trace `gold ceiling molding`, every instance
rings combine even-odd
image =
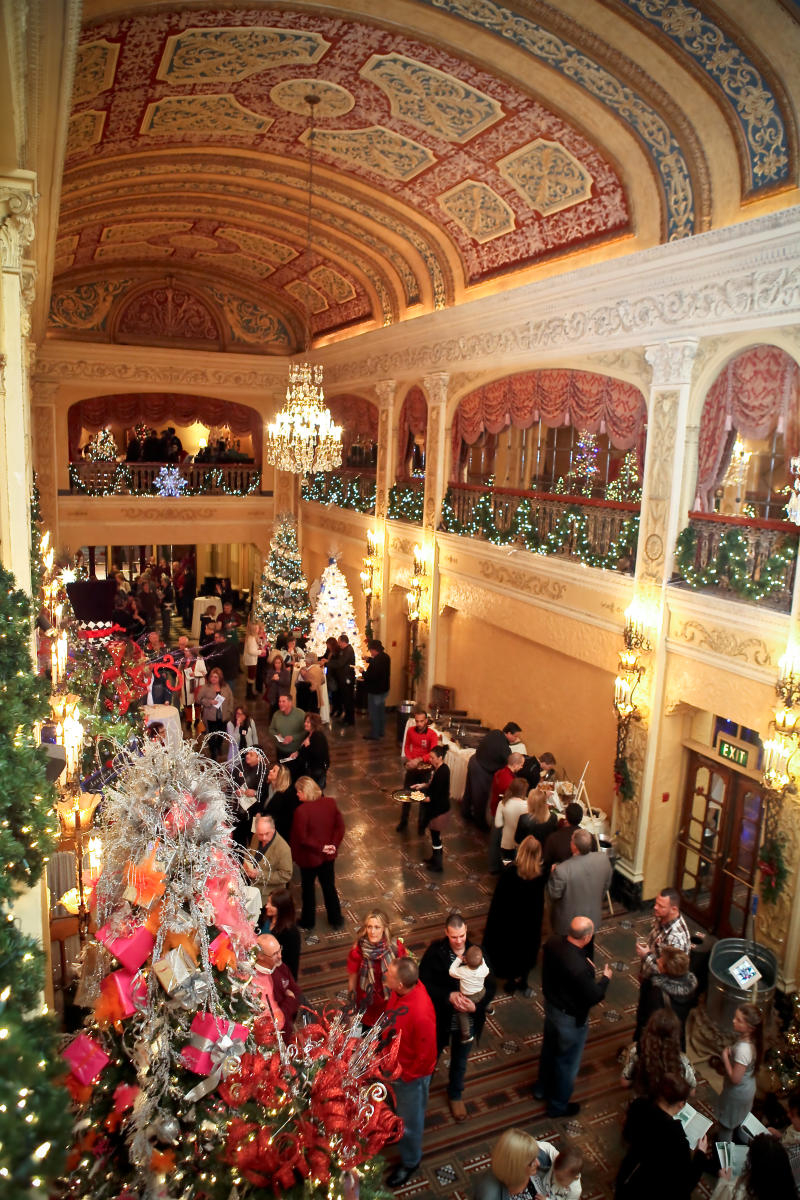
[[[514,212],[504,199],[485,183],[468,178],[441,195],[438,201],[443,210],[464,229],[467,234],[482,244],[513,231],[516,226]]]
[[[267,70],[296,65],[308,65],[318,62],[331,46],[320,34],[308,31],[256,26],[228,26],[224,27],[191,28],[167,39],[157,75],[158,80],[180,86],[218,81],[236,82]]]
[[[568,149],[559,143],[541,139],[537,139],[497,162],[498,170],[519,195],[537,211],[546,216],[578,204],[591,196],[593,177]]]
[[[307,97],[311,92],[319,98],[315,113],[315,119],[327,119],[341,116],[352,110],[355,104],[355,99],[350,91],[344,87],[328,80],[308,78],[296,78],[276,84],[269,93],[271,100],[276,106],[307,118],[309,107]]]
[[[195,96],[166,97],[148,104],[140,128],[140,134],[161,137],[220,134],[249,135],[266,133],[275,122],[272,118],[265,117],[245,107],[231,94],[203,94]]]
[[[392,114],[428,133],[453,143],[465,143],[500,120],[504,115],[502,106],[496,101],[452,75],[401,54],[375,54],[361,68],[359,74],[380,89],[387,96]]]
[[[73,105],[87,103],[111,88],[114,80],[121,44],[101,39],[80,45],[77,51],[72,99]]]
[[[106,118],[105,112],[93,110],[85,110],[72,116],[69,121],[65,154],[65,158],[69,159],[73,155],[87,150],[100,142]]]

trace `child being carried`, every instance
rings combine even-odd
[[[468,948],[462,958],[457,956],[448,971],[452,977],[460,981],[460,993],[476,1005],[483,999],[485,994],[484,981],[489,972],[489,968],[484,962],[481,947],[474,945]],[[458,1011],[457,1015],[461,1032],[461,1043],[466,1044],[473,1042],[473,1019],[471,1013]]]

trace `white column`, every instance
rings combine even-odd
[[[437,531],[441,516],[442,505],[447,485],[447,407],[449,375],[445,373],[437,373],[424,377],[423,384],[428,403],[428,412],[425,451],[425,485],[423,511],[423,544],[430,573],[430,617],[423,635],[428,640],[422,683],[422,699],[427,706],[430,702],[431,691],[436,679],[436,666],[438,627],[439,582]]]
[[[0,428],[0,556],[5,567],[14,573],[18,586],[30,589],[30,519],[31,457],[29,439],[29,405],[27,363],[27,339],[30,329],[28,311],[32,299],[33,267],[25,259],[25,253],[34,236],[35,180],[33,173],[20,171],[0,178],[0,402],[3,418]]]
[[[648,406],[648,432],[636,569],[636,596],[646,600],[658,617],[658,626],[652,632],[653,652],[643,658],[647,670],[638,694],[644,693],[642,724],[632,725],[628,748],[629,763],[635,784],[634,799],[617,805],[619,869],[635,886],[643,882],[649,817],[657,784],[656,770],[666,671],[666,588],[671,576],[677,535],[685,520],[687,495],[684,479],[697,468],[686,466],[687,417],[689,404],[692,367],[698,344],[696,338],[657,344],[646,348],[645,355],[653,370]]]

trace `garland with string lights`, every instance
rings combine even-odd
[[[35,608],[39,605],[45,570],[42,543],[44,534],[41,515],[40,498],[36,474],[34,472],[30,504],[30,517],[31,529],[30,546],[31,568],[31,594]]]
[[[304,480],[301,492],[302,499],[328,505],[332,505],[365,514],[375,512],[376,484],[374,478],[360,475],[344,476],[334,473],[319,472],[309,476]]]
[[[423,490],[399,483],[395,483],[390,489],[388,501],[387,518],[398,519],[413,523],[421,524],[423,517],[424,495]]]
[[[91,483],[81,478],[78,464],[69,464],[71,491],[94,497],[108,497],[121,494],[135,496],[151,496],[158,491],[157,481],[145,488],[135,488],[133,484],[133,473],[128,463],[118,463],[107,482],[103,484]],[[230,486],[222,467],[210,467],[203,475],[199,484],[193,487],[187,482],[181,496],[196,496],[207,495],[213,491],[220,491],[227,496],[242,497],[251,495],[259,491],[261,480],[260,471],[255,470],[249,480],[247,487],[243,489]]]
[[[453,505],[452,490],[448,488],[442,507],[442,526],[445,531],[459,535],[484,539],[497,546],[521,544],[529,551],[542,555],[556,555],[568,548],[569,555],[592,567],[611,570],[632,569],[635,559],[639,525],[639,514],[633,514],[623,520],[617,540],[611,542],[604,555],[594,552],[589,535],[589,518],[587,512],[578,505],[568,505],[560,519],[544,538],[539,537],[534,516],[538,511],[528,499],[523,499],[516,507],[507,528],[499,529],[491,495],[483,492],[473,506],[469,519],[463,522],[457,518]]]
[[[785,859],[785,839],[779,836],[767,838],[763,844],[757,865],[761,874],[760,889],[760,895],[764,903],[775,904],[785,889],[789,874]]]
[[[39,943],[21,931],[11,910],[21,891],[37,885],[55,841],[54,790],[47,782],[43,751],[39,746],[33,723],[46,719],[48,682],[33,673],[30,657],[31,602],[9,573],[0,567],[0,776],[4,780],[0,796],[0,969],[0,1175],[6,1196],[45,1194],[49,1182],[59,1171],[69,1139],[69,1121],[55,1076],[62,1073],[56,1055],[57,1030],[52,1018],[41,1010],[41,995],[44,985],[44,957]]]
[[[743,599],[759,601],[786,587],[786,570],[797,557],[797,545],[787,541],[761,564],[759,579],[750,578],[747,565],[747,540],[741,530],[734,528],[727,529],[721,538],[715,555],[702,569],[695,566],[698,533],[691,525],[681,531],[677,541],[676,554],[676,568],[685,582],[695,590],[727,587]]]

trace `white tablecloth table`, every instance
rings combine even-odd
[[[179,745],[183,737],[180,714],[180,710],[172,705],[166,704],[143,705],[143,711],[145,715],[145,724],[149,725],[156,722],[161,722],[165,728],[166,744],[170,747]]]
[[[215,613],[219,613],[222,609],[222,602],[219,596],[199,596],[195,598],[193,608],[191,631],[191,636],[195,641],[199,638],[201,630],[201,618],[211,604],[214,606]]]

